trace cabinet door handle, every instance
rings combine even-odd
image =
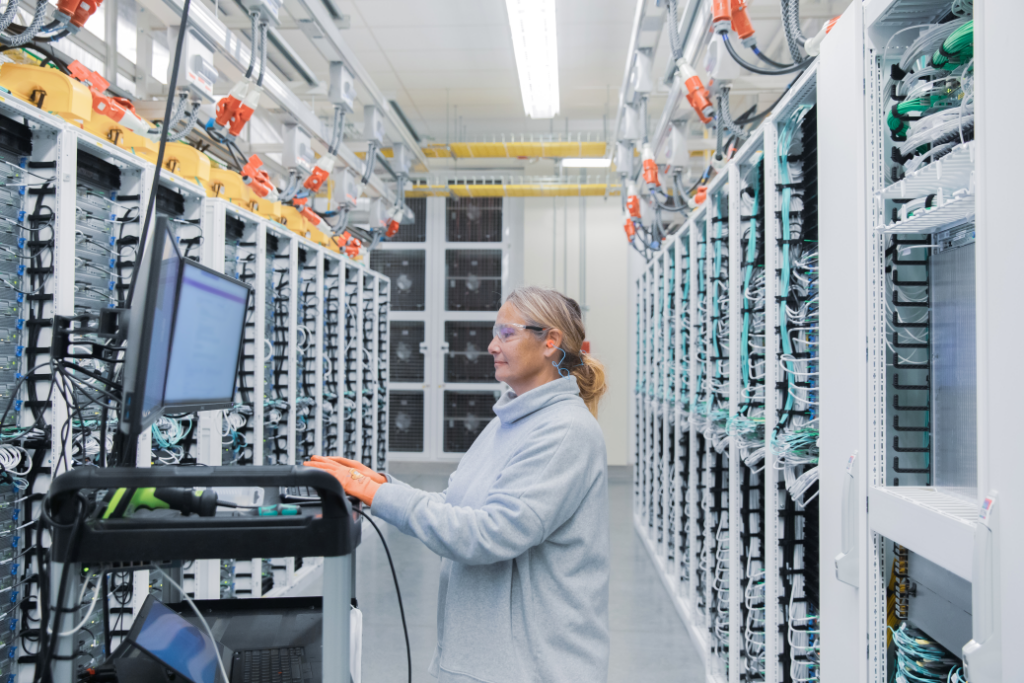
[[[966,669],[972,683],[995,683],[1002,680],[1002,661],[998,588],[1000,580],[998,538],[999,513],[996,504],[998,492],[992,491],[982,502],[975,528],[971,584],[972,588],[972,639],[963,648],[962,652]]]
[[[859,451],[854,450],[848,461],[843,479],[843,488],[841,514],[841,542],[842,552],[835,557],[836,576],[838,580],[855,588],[859,587],[859,547],[857,537],[857,517],[858,513],[855,469],[854,465]]]

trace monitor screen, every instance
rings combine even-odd
[[[163,403],[170,407],[177,405],[200,405],[210,403],[229,403],[233,400],[237,367],[247,308],[249,288],[237,280],[204,269],[187,260],[182,263],[181,280]]]
[[[217,646],[200,627],[194,626],[172,610],[149,596],[149,609],[140,628],[133,627],[129,640],[171,669],[195,683],[216,683],[218,676]]]
[[[158,269],[153,312],[151,320],[146,322],[150,325],[150,343],[148,357],[145,364],[145,381],[141,409],[141,419],[143,423],[147,422],[153,413],[160,408],[163,402],[169,350],[171,346],[171,332],[174,321],[174,312],[180,261],[175,241],[169,230],[157,231],[157,236],[162,238],[160,244],[155,245],[159,251],[154,253],[155,264]]]

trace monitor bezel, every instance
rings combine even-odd
[[[129,312],[127,342],[125,355],[124,394],[128,404],[123,408],[122,431],[131,436],[139,436],[162,415],[163,395],[157,407],[147,417],[142,415],[144,397],[149,379],[148,367],[140,367],[141,362],[149,359],[153,338],[153,318],[159,284],[160,268],[156,249],[158,245],[162,246],[163,237],[169,237],[178,261],[178,271],[175,283],[175,303],[177,299],[177,289],[180,285],[181,263],[184,259],[167,217],[161,216],[155,220],[144,248],[143,258],[138,261],[138,269],[134,275],[142,278],[138,283],[143,286],[142,309],[136,314],[136,301]],[[138,341],[132,345],[132,338],[136,334]],[[172,340],[174,322],[172,318],[171,327]]]

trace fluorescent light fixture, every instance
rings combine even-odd
[[[529,117],[537,119],[551,118],[559,113],[559,94],[558,61],[555,9],[555,0],[506,0],[517,67],[525,112]]]
[[[609,168],[611,164],[611,158],[564,158],[561,162],[562,167],[567,168]]]

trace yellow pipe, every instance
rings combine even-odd
[[[517,142],[481,142],[442,144],[429,144],[422,149],[426,158],[456,158],[460,159],[503,158],[597,158],[605,156],[607,143],[590,141],[564,142],[551,141],[543,142],[521,141]],[[386,158],[393,158],[392,148],[385,148],[381,151]],[[365,152],[357,152],[358,158],[365,159]]]
[[[417,185],[405,193],[405,197],[446,197],[450,196],[467,197],[558,197],[619,195],[620,188],[616,185],[607,185],[603,183],[573,184],[539,183],[535,184],[464,184],[442,185]]]

